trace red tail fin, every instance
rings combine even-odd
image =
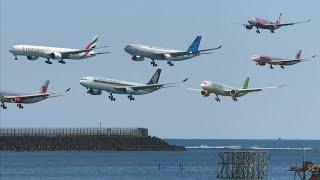
[[[49,84],[49,80],[47,80],[47,82],[46,80],[42,86],[41,86],[39,90],[39,94],[43,94],[47,92]]]
[[[298,59],[300,59],[302,51],[303,50],[299,50],[298,53],[297,53],[295,58]]]
[[[276,24],[280,24],[281,20],[282,13],[280,13],[278,19],[276,20]]]

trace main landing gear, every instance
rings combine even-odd
[[[63,64],[67,63],[62,59],[58,61],[59,63]]]
[[[236,102],[237,100],[237,98],[236,97],[232,97],[232,100]]]
[[[134,101],[135,99],[131,94],[127,96],[130,101]]]
[[[256,31],[259,35],[260,31],[257,27]]]
[[[272,34],[273,32],[274,34],[274,30],[270,30]]]
[[[174,64],[170,61],[169,61],[166,63],[170,66],[174,66]]]
[[[18,105],[17,103],[17,107],[20,109],[23,109],[25,107],[21,106],[23,105],[19,103]]]
[[[217,94],[216,95],[215,99],[218,103],[219,102],[221,101]]]
[[[107,97],[112,101],[115,101],[116,100],[113,96],[111,92],[108,93],[111,94]]]
[[[152,60],[151,63],[152,66],[156,67],[157,65],[154,60],[155,59],[150,59]]]
[[[7,109],[7,105],[6,107],[5,105],[2,101],[1,104],[2,105],[0,105],[2,109]]]
[[[284,66],[283,65],[279,66],[283,69],[284,69]]]
[[[46,62],[45,60],[45,63],[50,64],[52,64],[52,61],[51,63],[50,58],[47,58]]]
[[[270,69],[274,69],[272,65],[270,65]]]

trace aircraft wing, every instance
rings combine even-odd
[[[266,87],[262,88],[255,88],[241,89],[239,89],[235,90],[239,93],[248,93],[262,91],[264,89],[272,89],[282,87],[286,86],[285,85],[281,85],[279,86]],[[229,92],[233,90],[231,90],[225,90],[225,92],[231,93]]]
[[[205,49],[194,51],[188,51],[182,52],[184,51],[179,52],[165,53],[158,53],[155,55],[162,59],[165,59],[165,56],[168,55],[172,57],[177,57],[186,55],[195,54],[199,55],[204,54],[209,54],[207,53],[202,53],[200,52],[204,52],[216,50],[221,48],[223,46],[221,45],[215,48]]]
[[[311,21],[311,19],[307,19],[309,20],[303,21],[294,22],[290,23],[276,24],[266,24],[266,26],[279,26],[277,27],[286,26],[293,25],[297,24],[306,23]]]
[[[277,60],[272,62],[272,64],[279,65],[281,65],[281,63],[291,62],[298,61],[309,61],[315,58],[317,56],[315,55],[314,55],[311,57],[299,59],[291,59]]]
[[[21,98],[23,100],[27,99],[31,99],[41,97],[55,97],[62,96],[62,93],[68,92],[71,89],[69,88],[64,91],[59,92],[47,93],[40,94],[24,95],[20,95],[8,96],[4,96],[2,97],[9,100],[13,100],[17,98]]]
[[[84,52],[93,51],[91,50],[101,49],[109,46],[102,46],[102,47],[87,49],[83,49],[71,51],[59,52],[62,54],[60,55],[66,56],[70,55],[77,54]],[[104,54],[109,53],[111,52],[104,52],[102,53],[98,53],[100,54]]]

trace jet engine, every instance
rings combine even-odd
[[[125,88],[124,93],[130,94],[134,93],[134,90],[131,88]]]
[[[37,60],[38,58],[38,56],[27,56],[27,59],[30,60]]]
[[[89,94],[94,95],[101,95],[102,93],[102,91],[100,90],[90,89],[86,92]]]
[[[238,94],[238,90],[231,90],[230,93],[231,96],[234,96]]]
[[[144,61],[144,57],[138,56],[133,56],[132,59],[134,61]]]
[[[248,24],[244,25],[246,29],[250,30],[254,27],[251,25],[246,25]]]
[[[169,54],[164,54],[163,57],[165,60],[170,60],[172,56]]]
[[[202,89],[201,94],[203,97],[208,97],[209,95],[209,93],[207,91],[203,90]]]
[[[50,54],[50,58],[53,59],[60,59],[58,60],[62,59],[62,57],[61,53],[55,52],[54,52]]]

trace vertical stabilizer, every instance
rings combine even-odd
[[[299,50],[298,53],[297,53],[295,58],[298,59],[302,58],[301,57],[302,50]]]
[[[249,81],[249,79],[251,78],[247,77],[244,82],[243,85],[242,89],[243,88],[244,89],[248,89]]]
[[[39,90],[39,94],[43,94],[47,92],[49,84],[50,81],[48,80],[46,80],[40,88]]]
[[[156,71],[150,80],[147,84],[158,84],[159,78],[160,78],[161,70],[162,69],[157,69]]]
[[[276,24],[280,24],[281,23],[281,19],[282,13],[280,13],[279,16],[276,21]]]
[[[192,43],[187,50],[187,52],[189,52],[198,51],[200,44],[202,36],[201,38],[201,36],[197,36],[193,42]]]

